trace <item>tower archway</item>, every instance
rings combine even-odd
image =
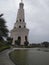
[[[21,45],[21,36],[18,36],[18,45]]]

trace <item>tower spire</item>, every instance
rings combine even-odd
[[[20,1],[23,2],[23,0]]]

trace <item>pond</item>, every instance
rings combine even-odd
[[[11,53],[12,60],[13,60],[16,65],[49,65],[49,49],[43,49],[34,48],[30,49],[20,49],[22,50],[19,49],[12,52]],[[48,52],[46,51],[44,50],[48,50]]]

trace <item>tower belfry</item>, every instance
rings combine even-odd
[[[24,9],[24,5],[22,1],[22,0],[21,1],[19,4],[19,8],[17,13],[16,24],[15,22],[13,30],[11,30],[11,38],[13,38],[13,43],[11,44],[15,45],[15,41],[18,40],[20,40],[20,45],[24,45],[25,39],[26,37],[28,41],[28,35],[29,29],[26,28],[25,18]]]

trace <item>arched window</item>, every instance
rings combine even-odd
[[[21,26],[18,27],[21,28]]]
[[[24,27],[25,29],[25,26]]]
[[[20,21],[21,23],[21,18]]]
[[[24,23],[24,18],[23,21]]]

